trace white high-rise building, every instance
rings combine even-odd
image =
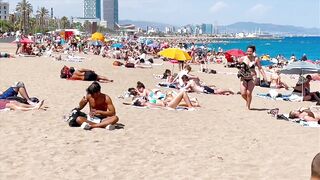
[[[106,21],[107,25],[107,28],[113,29],[115,28],[115,24],[118,24],[118,5],[118,0],[103,0],[102,13],[103,11],[103,20]]]
[[[0,0],[0,20],[8,20],[9,18],[9,3],[7,2],[2,2],[2,0]]]

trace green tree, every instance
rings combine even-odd
[[[22,1],[18,3],[16,7],[16,11],[18,11],[21,15],[22,17],[20,19],[20,29],[22,29],[26,32],[28,32],[27,25],[28,22],[29,24],[29,20],[31,13],[32,15],[33,9],[31,3],[26,0],[20,0]]]
[[[45,7],[41,7],[38,11],[37,9],[37,16],[39,19],[39,23],[41,31],[44,33],[45,29],[44,27],[45,25],[45,21],[49,13],[49,12]]]
[[[65,16],[63,16],[60,20],[61,29],[66,29],[70,27],[70,23],[67,17]]]
[[[91,33],[91,23],[87,20],[86,20],[83,25],[84,31],[86,33]]]
[[[48,30],[52,31],[53,30],[58,29],[58,26],[57,19],[53,18],[55,19],[49,19],[48,26]]]
[[[8,32],[12,30],[13,28],[14,27],[10,24],[11,23],[5,20],[0,20],[0,31],[3,32]]]

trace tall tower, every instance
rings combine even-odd
[[[87,18],[94,18],[101,19],[101,0],[84,0],[84,17]]]
[[[118,23],[118,13],[119,15],[118,6],[118,0],[103,0],[103,20],[107,22],[107,27],[111,29],[114,29],[116,23]]]

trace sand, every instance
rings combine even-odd
[[[246,110],[244,101],[239,95],[227,96],[222,96],[198,94],[190,94],[198,99],[202,107],[194,111],[178,111],[139,109],[123,105],[121,100],[115,98],[130,87],[134,87],[138,80],[143,81],[148,88],[154,88],[158,81],[151,74],[161,74],[165,68],[172,68],[172,64],[166,64],[149,69],[129,69],[112,66],[112,60],[94,56],[84,56],[88,58],[83,63],[59,62],[45,57],[6,59],[0,59],[0,90],[4,91],[8,87],[14,82],[21,81],[25,83],[30,95],[38,97],[45,100],[45,106],[49,107],[47,111],[40,110],[27,112],[12,111],[6,112],[0,112],[0,137],[1,141],[0,156],[0,179],[184,179],[288,179],[293,180],[308,179],[310,175],[310,166],[312,159],[320,150],[320,128],[306,128],[294,123],[278,120],[267,114],[268,109],[279,107],[281,113],[287,113],[291,110],[303,106],[308,106],[316,104],[309,102],[293,102],[275,101],[254,97],[252,105],[255,110],[250,111]],[[91,131],[85,131],[79,128],[71,128],[62,120],[62,116],[77,106],[90,82],[64,80],[59,78],[59,72],[63,65],[93,69],[98,73],[114,79],[114,83],[102,84],[102,92],[108,94],[112,99],[121,123],[125,125],[124,129],[109,131],[105,129],[95,129]],[[200,76],[208,84],[214,84],[219,87],[239,91],[239,80],[233,74],[210,74],[198,73],[198,66],[194,66],[193,74]],[[14,52],[15,44],[0,44],[1,52]],[[219,72],[236,72],[236,69],[227,69],[220,65],[209,65]],[[266,92],[270,89],[256,87],[253,93]],[[296,80],[285,77],[289,84],[293,86]],[[313,82],[312,89],[319,89],[319,82]]]

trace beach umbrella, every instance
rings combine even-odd
[[[232,49],[225,52],[226,53],[232,56],[239,57],[245,56],[247,54],[245,52],[239,49]]]
[[[103,34],[98,32],[97,32],[93,34],[92,33],[91,39],[94,40],[104,41],[105,38]]]
[[[167,58],[180,61],[187,61],[192,59],[190,55],[187,52],[177,48],[167,48],[169,49],[165,49],[159,52],[159,56],[160,55]]]
[[[281,73],[286,74],[300,74],[298,75],[307,74],[316,73],[320,73],[320,65],[314,64],[309,62],[301,61],[298,61],[291,63],[287,66],[282,69],[281,72]]]
[[[119,43],[114,43],[116,44],[112,44],[111,47],[114,48],[123,48],[123,44]]]
[[[296,74],[300,75],[298,83],[299,82],[301,81],[302,87],[303,90],[303,82],[305,78],[301,75],[305,74],[320,73],[320,65],[311,63],[309,62],[301,61],[297,61],[292,63],[291,63],[282,69],[280,72],[286,74]]]
[[[26,44],[28,44],[31,43],[29,44],[34,43],[33,41],[27,38],[23,38],[25,39],[21,39],[20,42],[21,43]],[[14,41],[11,43],[19,43],[19,41]]]

